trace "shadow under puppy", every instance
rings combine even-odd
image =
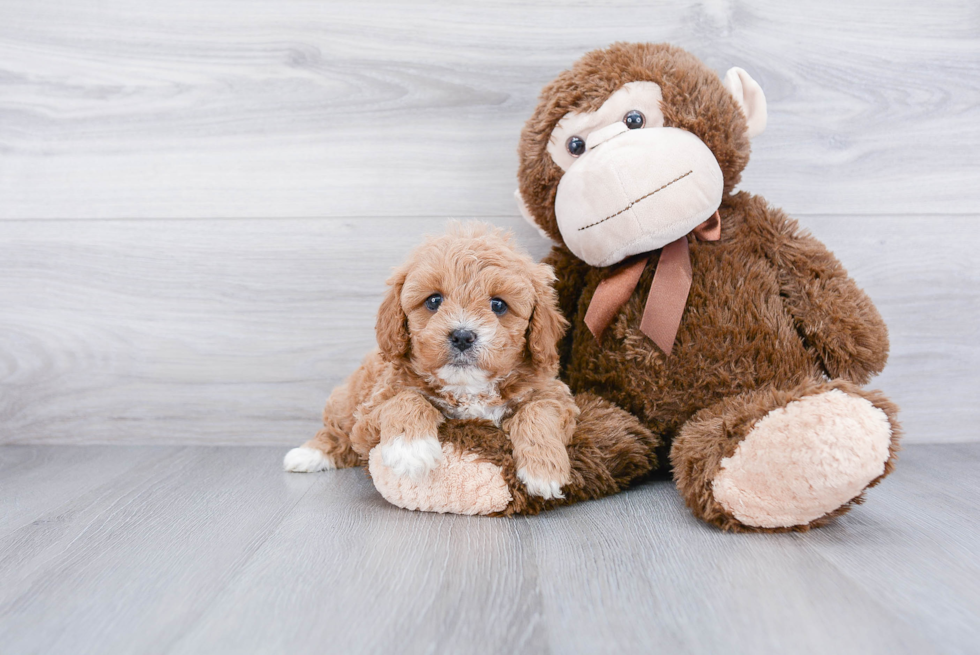
[[[546,499],[563,499],[562,487],[570,483],[571,467],[566,447],[573,435],[579,410],[567,386],[557,378],[559,363],[557,344],[568,325],[557,308],[553,270],[517,249],[510,235],[484,223],[453,224],[445,235],[427,239],[390,278],[388,291],[379,309],[376,328],[378,346],[346,382],[332,391],[324,411],[324,426],[313,439],[286,454],[283,467],[288,471],[309,472],[367,464],[377,446],[386,471],[409,481],[421,479],[443,463],[443,449],[438,437],[440,425],[447,419],[480,419],[501,428],[509,440],[517,477],[530,495]]]

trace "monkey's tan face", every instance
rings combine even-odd
[[[711,150],[696,136],[688,131],[664,126],[661,89],[655,82],[629,82],[610,96],[597,111],[566,114],[553,131],[548,146],[548,151],[554,161],[564,172],[558,187],[555,202],[555,215],[564,242],[572,252],[590,265],[603,267],[614,264],[632,255],[657,249],[687,234],[713,214],[721,203],[724,184],[723,173]]]

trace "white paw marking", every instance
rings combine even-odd
[[[561,482],[558,480],[551,480],[543,478],[538,478],[529,474],[525,468],[519,468],[516,473],[517,477],[524,485],[530,494],[546,499],[564,499],[564,495],[561,491]]]
[[[283,463],[284,470],[290,472],[316,472],[336,468],[335,464],[329,456],[318,449],[306,447],[298,447],[289,451],[284,458]]]
[[[438,440],[431,436],[406,440],[403,435],[399,435],[380,446],[383,463],[397,476],[406,477],[418,480],[437,467],[442,458],[442,449]]]

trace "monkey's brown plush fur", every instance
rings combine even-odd
[[[505,506],[491,515],[534,514],[557,506],[599,498],[619,492],[656,467],[655,451],[659,441],[632,416],[598,397],[585,393],[575,397],[581,412],[568,451],[572,469],[571,482],[562,488],[565,498],[548,500],[529,494],[518,480],[510,443],[505,433],[486,421],[448,421],[441,426],[439,437],[444,444],[452,444],[458,451],[478,453],[481,459],[499,467],[513,499]]]
[[[530,498],[516,478],[507,440],[496,428],[470,423],[444,423],[439,439],[500,467],[512,500],[496,514],[533,513],[549,507],[613,493],[670,462],[679,491],[695,515],[726,530],[808,530],[844,512],[892,470],[900,432],[896,408],[884,395],[859,388],[884,368],[888,352],[887,330],[877,310],[825,246],[760,197],[733,191],[749,158],[746,113],[716,74],[687,52],[668,45],[619,44],[589,53],[544,89],[538,106],[520,136],[519,190],[531,219],[557,243],[545,261],[554,267],[560,306],[571,325],[561,344],[562,377],[576,394],[581,411],[577,430],[568,448],[574,474],[563,501]],[[639,328],[659,253],[654,253],[635,290],[598,341],[583,321],[598,284],[619,269],[591,267],[565,247],[555,214],[556,193],[564,172],[546,152],[552,131],[567,113],[594,111],[625,83],[656,82],[662,92],[663,126],[689,131],[709,147],[724,175],[720,241],[701,242],[688,235],[693,281],[671,355],[666,356]],[[389,490],[388,499],[403,505]]]

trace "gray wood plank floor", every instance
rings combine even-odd
[[[386,504],[359,469],[311,475],[284,474],[278,469],[282,449],[263,447],[0,446],[0,641],[2,653],[548,653],[643,652],[686,653],[976,653],[980,637],[980,566],[976,557],[980,531],[980,444],[909,446],[895,474],[870,493],[866,504],[826,528],[806,534],[732,536],[707,527],[689,516],[670,482],[650,482],[617,496],[528,518],[494,519],[411,513]]]

